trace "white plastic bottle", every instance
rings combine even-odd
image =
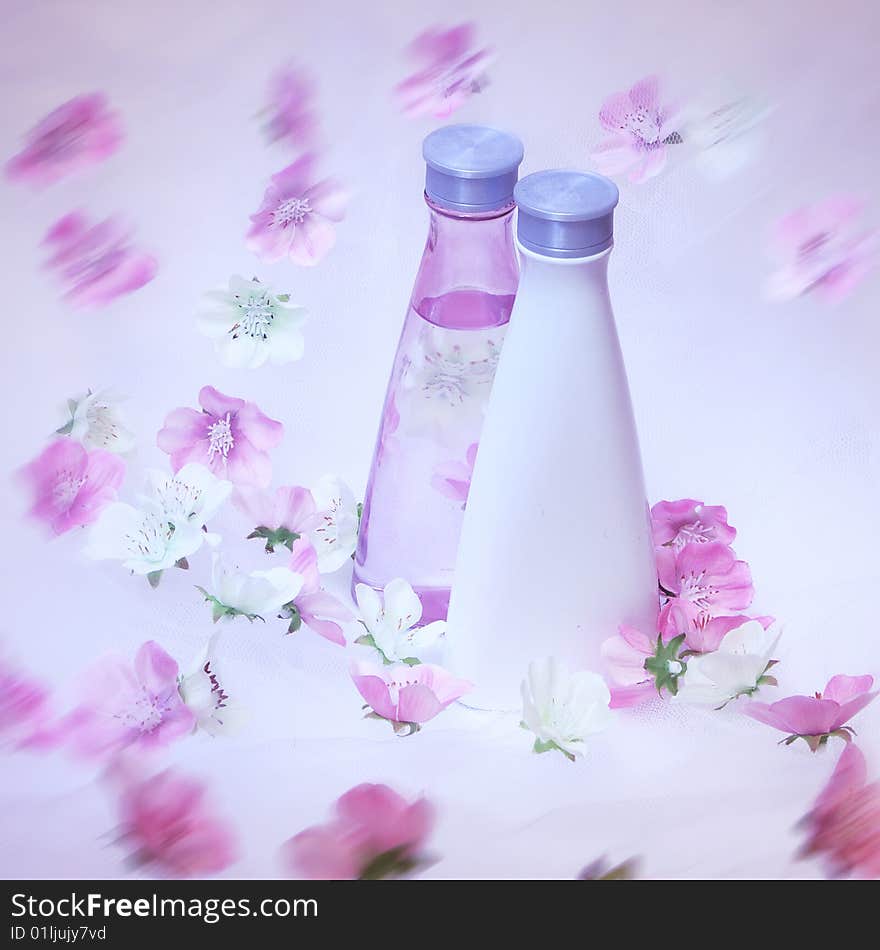
[[[483,708],[514,709],[520,704],[519,688],[531,660],[553,654],[579,669],[599,669],[599,645],[624,622],[652,633],[658,612],[657,578],[637,434],[606,279],[618,190],[602,176],[566,171],[544,171],[523,178],[514,191],[518,208],[517,243],[522,256],[521,280],[494,383],[469,492],[450,605],[447,636],[454,670],[476,683],[467,703]]]

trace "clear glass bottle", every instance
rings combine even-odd
[[[364,503],[353,580],[378,590],[397,576],[409,581],[421,599],[424,623],[446,617],[461,525],[485,410],[518,282],[518,266],[512,226],[513,190],[523,153],[521,142],[509,134],[481,126],[458,125],[441,128],[424,139],[423,152],[427,165],[425,199],[430,211],[429,232],[389,382]]]
[[[452,670],[476,684],[466,703],[483,708],[515,709],[520,702],[520,685],[532,660],[555,655],[575,669],[600,669],[600,644],[625,623],[653,633],[658,610],[657,573],[636,427],[607,284],[607,264],[612,245],[613,211],[619,197],[616,185],[601,176],[569,171],[547,171],[528,175],[517,186],[517,239],[522,258],[522,276],[488,410],[462,531],[447,632]]]

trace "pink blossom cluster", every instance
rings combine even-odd
[[[728,522],[726,509],[721,506],[709,506],[692,498],[675,501],[661,501],[652,508],[651,517],[661,598],[655,630],[639,630],[626,626],[602,645],[612,685],[612,707],[632,706],[657,693],[657,679],[646,668],[646,661],[671,648],[675,655],[667,657],[673,664],[682,653],[707,653],[716,651],[727,633],[752,619],[743,612],[751,605],[754,592],[749,565],[737,557],[731,545],[737,532]],[[768,625],[772,618],[756,618]],[[671,692],[675,689],[673,677],[668,686]]]

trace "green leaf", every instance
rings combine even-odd
[[[411,667],[422,664],[418,658],[412,657],[404,658],[399,662]]]
[[[257,526],[247,537],[247,539],[255,539],[257,538],[265,540],[265,551],[270,554],[274,552],[276,546],[284,546],[292,551],[293,543],[300,538],[300,534],[283,527],[276,529],[271,529],[264,526]]]
[[[159,570],[147,574],[147,579],[152,589],[156,589],[160,583],[163,571]]]
[[[72,431],[74,423],[74,420],[71,418],[65,425],[55,430],[55,434],[62,435],[69,435]]]

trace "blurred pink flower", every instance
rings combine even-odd
[[[428,861],[423,850],[434,824],[434,809],[426,799],[420,798],[411,803],[386,785],[362,784],[345,793],[336,803],[334,817],[329,823],[308,828],[285,843],[284,858],[292,876],[314,880],[376,879],[401,876],[425,865]]]
[[[696,614],[676,599],[667,602],[661,609],[659,621],[659,628],[667,640],[681,634],[685,634],[685,648],[696,653],[709,653],[718,649],[725,636],[733,630],[748,622],[756,620],[766,629],[774,622],[774,618],[769,616],[751,617],[744,614],[728,615],[713,617],[707,614]]]
[[[104,508],[115,499],[124,478],[126,468],[125,463],[118,455],[102,450],[87,451],[80,443],[66,437],[52,440],[39,456],[19,471],[19,475],[31,490],[33,502],[29,512],[31,516],[48,524],[55,535],[60,535],[72,529],[93,523]]]
[[[410,727],[400,732],[416,732],[420,724],[429,721],[471,689],[473,684],[456,678],[443,668],[429,664],[385,666],[380,666],[370,663],[355,663],[351,669],[351,675],[356,688],[377,717],[389,720],[397,726]]]
[[[177,472],[190,461],[205,465],[219,477],[229,480],[239,488],[266,488],[270,482],[272,471],[268,451],[279,444],[283,435],[283,424],[269,418],[254,404],[238,398],[226,396],[211,386],[204,386],[197,397],[202,411],[185,407],[177,408],[167,415],[163,427],[157,434],[157,446],[170,456],[172,471]]]
[[[858,230],[856,224],[864,206],[862,202],[849,196],[837,196],[800,208],[784,217],[776,224],[772,237],[771,251],[781,267],[769,280],[766,290],[771,298],[788,300],[813,291],[830,302],[839,302],[849,295],[875,265],[878,246],[878,229]]]
[[[315,500],[310,490],[301,486],[288,487],[284,486],[276,489],[274,493],[264,490],[246,490],[235,493],[234,501],[236,506],[248,516],[256,527],[248,537],[264,539],[267,553],[273,553],[276,546],[286,546],[291,550],[294,541],[312,529],[315,525],[317,512]]]
[[[251,216],[252,224],[247,234],[247,246],[264,260],[271,262],[287,257],[297,264],[308,266],[316,265],[334,245],[336,238],[334,223],[343,219],[348,199],[347,194],[334,179],[315,180],[316,156],[312,153],[308,153],[272,177],[259,210]]]
[[[303,586],[292,603],[290,633],[295,632],[301,623],[329,641],[345,647],[346,641],[340,624],[354,620],[354,615],[341,601],[321,588],[317,564],[317,553],[311,543],[305,538],[299,538],[292,543],[289,569],[303,577]]]
[[[69,740],[77,751],[86,756],[100,756],[116,752],[133,744],[144,750],[162,746],[193,732],[196,722],[195,713],[183,702],[178,689],[178,663],[154,641],[147,641],[137,651],[133,667],[120,657],[108,658],[98,663],[85,677],[85,700],[66,718],[65,727]]]
[[[6,163],[6,174],[12,180],[27,181],[38,186],[48,185],[85,166],[102,161],[116,151],[123,137],[121,126],[117,114],[109,110],[105,96],[100,93],[78,95],[57,108],[40,121],[27,135],[25,148]]]
[[[43,243],[50,246],[52,253],[46,264],[67,286],[66,297],[75,307],[92,308],[105,306],[119,297],[139,289],[154,278],[158,266],[155,258],[130,245],[128,234],[117,220],[108,219],[92,225],[82,213],[74,212],[59,219],[46,235]]]
[[[827,863],[833,876],[853,875],[866,879],[880,879],[880,782],[867,783],[867,767],[863,752],[851,742],[844,747],[831,778],[802,823],[807,831],[808,837],[801,851],[801,857],[821,856]]]
[[[853,730],[847,724],[852,717],[876,698],[877,692],[870,692],[873,682],[871,674],[853,677],[840,674],[829,679],[823,692],[810,696],[797,695],[788,697],[771,704],[752,702],[743,708],[744,713],[757,720],[789,734],[784,741],[787,746],[799,738],[803,738],[814,752],[831,737],[836,735],[849,743]]]
[[[285,67],[278,70],[270,77],[268,95],[266,134],[270,141],[283,141],[289,145],[297,147],[307,147],[312,144],[317,127],[317,121],[313,108],[314,83],[304,71],[290,67]]]
[[[611,134],[598,145],[591,156],[600,172],[609,176],[629,171],[629,180],[634,183],[641,183],[658,174],[667,162],[667,146],[681,143],[682,138],[675,125],[678,109],[670,105],[660,105],[659,80],[656,76],[650,76],[637,83],[626,92],[613,93],[603,104],[599,116],[602,127]]]
[[[659,560],[660,584],[675,598],[667,605],[669,611],[676,611],[682,621],[702,622],[707,619],[746,609],[751,603],[754,592],[749,568],[746,562],[737,559],[733,550],[720,540],[703,543],[689,542],[678,553],[670,567]]]
[[[234,833],[229,824],[215,816],[206,802],[206,788],[202,783],[168,770],[155,776],[134,781],[124,787],[120,797],[120,810],[123,840],[135,848],[133,858],[137,863],[156,864],[167,873],[180,878],[218,873],[236,861],[237,847]]]
[[[433,27],[418,35],[409,46],[408,54],[418,65],[417,71],[395,87],[395,94],[404,112],[411,117],[429,115],[439,118],[447,118],[466,102],[470,97],[486,85],[485,71],[493,58],[489,49],[475,49],[475,24],[464,23],[448,29]]]
[[[473,472],[478,447],[478,443],[472,443],[467,449],[464,462],[456,460],[443,463],[435,467],[431,481],[432,487],[445,496],[461,503],[463,508],[466,504]]]
[[[35,746],[51,744],[52,731],[49,727],[50,714],[48,689],[15,667],[0,652],[0,744],[7,742],[16,747]]]

